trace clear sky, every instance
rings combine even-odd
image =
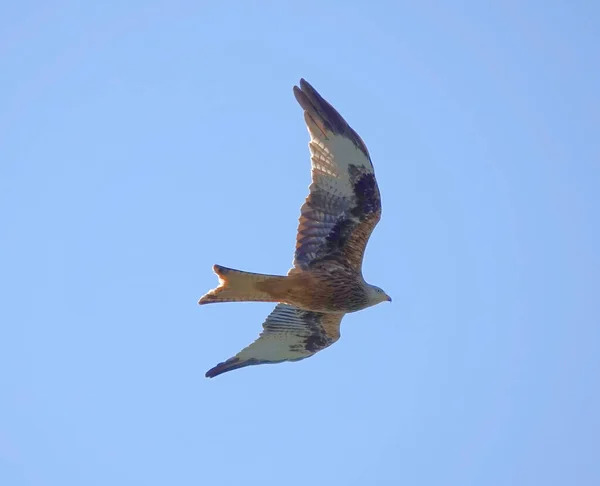
[[[2,2],[0,16],[0,484],[8,486],[151,485],[243,485],[591,486],[600,484],[600,223],[600,33],[600,5],[591,1],[434,2],[430,1],[154,2]],[[291,88],[302,76],[312,83],[358,131],[370,149],[382,193],[383,216],[368,246],[364,269],[366,280],[385,289],[395,300],[344,318],[340,342],[303,362],[249,367],[208,380],[203,373],[256,339],[272,304],[197,305],[197,299],[216,284],[212,264],[268,273],[286,273],[291,264],[297,220],[309,182],[308,134]]]

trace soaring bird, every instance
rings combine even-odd
[[[207,371],[205,376],[211,378],[223,373],[251,365],[300,360],[309,357],[331,345],[339,339],[341,321],[346,313],[355,312],[391,299],[382,289],[366,282],[362,274],[362,262],[368,240],[381,215],[381,200],[372,162],[365,143],[336,110],[306,80],[302,79],[293,89],[295,97],[304,111],[304,119],[310,135],[309,149],[311,154],[312,182],[309,187],[309,194],[301,208],[293,266],[286,276],[260,274],[241,271],[217,265],[212,267],[219,280],[219,286],[201,297],[198,304],[256,301],[278,303],[266,320],[259,338],[236,355]]]

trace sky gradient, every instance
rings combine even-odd
[[[309,1],[301,2],[5,2],[0,8],[0,306],[0,484],[8,486],[151,485],[247,485],[592,486],[600,485],[600,389],[600,276],[600,178],[600,7],[592,1],[475,2]],[[303,362],[250,367],[207,380],[203,373],[256,339],[272,304],[197,305],[197,299],[216,284],[212,264],[266,273],[286,273],[291,264],[297,220],[310,181],[308,135],[291,87],[303,76],[338,109],[369,146],[382,194],[383,214],[366,250],[365,279],[385,289],[394,300],[344,318],[340,342]]]

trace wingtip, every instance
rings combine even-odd
[[[259,364],[262,363],[254,359],[241,360],[239,357],[234,357],[218,364],[206,372],[205,375],[206,378],[213,378],[224,373],[248,366]]]
[[[293,87],[293,90],[295,94],[299,92],[300,93],[306,94],[310,93],[315,92],[314,88],[309,82],[304,79],[306,78],[300,78],[299,83]]]
[[[295,98],[304,111],[306,111],[310,106],[309,100],[307,99],[306,95],[300,87],[294,85],[293,89],[293,93]]]
[[[213,378],[228,371],[235,369],[235,365],[239,360],[239,358],[233,358],[231,359],[220,363],[208,370],[205,374],[205,378]]]
[[[301,89],[307,88],[310,89],[314,89],[310,83],[304,78],[300,78],[299,84]]]
[[[220,374],[226,372],[224,371],[218,371],[218,366],[212,368],[205,373],[205,377],[208,378],[213,378],[219,375]]]

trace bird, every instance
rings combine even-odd
[[[199,305],[227,302],[277,302],[275,308],[263,323],[263,330],[258,339],[237,354],[207,371],[205,375],[208,379],[247,366],[305,359],[330,346],[340,338],[340,325],[345,314],[359,311],[392,299],[381,288],[367,283],[362,276],[363,257],[370,236],[381,217],[381,198],[370,155],[363,140],[331,104],[324,99],[305,79],[301,79],[298,86],[293,86],[293,93],[304,114],[304,120],[310,136],[309,147],[311,158],[311,182],[308,195],[301,208],[292,267],[285,276],[246,272],[218,265],[212,267],[218,278],[218,285],[199,299]]]

